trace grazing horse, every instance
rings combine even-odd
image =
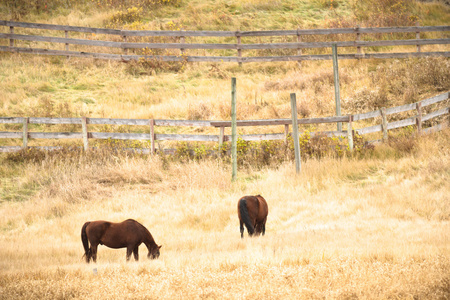
[[[138,248],[141,243],[144,243],[147,247],[149,251],[147,257],[151,259],[155,259],[159,257],[161,247],[156,244],[150,232],[143,225],[131,218],[120,223],[116,223],[105,221],[98,221],[86,222],[83,226],[81,232],[81,238],[85,252],[86,262],[89,263],[91,258],[95,263],[97,258],[97,248],[99,244],[112,248],[127,248],[126,258],[129,262],[132,252],[136,261],[139,259]]]
[[[244,228],[244,224],[247,229],[249,236],[262,234],[263,236],[265,233],[265,224],[267,219],[268,211],[268,206],[264,198],[259,195],[254,196],[245,196],[239,199],[238,204],[238,215],[240,222],[240,228],[241,238],[243,238]]]

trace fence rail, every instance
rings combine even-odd
[[[89,149],[89,139],[145,140],[150,142],[151,148],[138,149],[145,153],[155,153],[155,141],[184,141],[217,142],[221,148],[223,142],[230,141],[232,136],[225,134],[225,127],[231,127],[231,121],[213,121],[142,119],[122,119],[100,118],[48,118],[26,117],[0,117],[0,124],[22,124],[23,128],[22,132],[0,132],[0,138],[7,139],[23,139],[23,146],[0,146],[0,152],[12,152],[28,148],[29,139],[82,139],[85,151]],[[347,124],[347,130],[339,131],[310,132],[311,136],[318,134],[330,136],[347,136],[356,134],[361,135],[378,132],[383,132],[383,140],[387,139],[389,130],[408,126],[416,125],[419,134],[440,130],[446,126],[445,120],[433,127],[422,129],[422,123],[440,116],[450,115],[450,108],[446,102],[450,97],[450,91],[415,103],[359,114],[318,118],[299,119],[297,124],[318,124],[343,122]],[[277,140],[287,140],[290,135],[289,128],[292,124],[292,119],[271,119],[267,120],[237,120],[237,127],[254,126],[277,126],[284,125],[284,133],[243,134],[239,137],[246,141]],[[156,126],[165,127],[176,127],[180,126],[197,127],[212,127],[220,130],[218,135],[168,134],[155,133]],[[147,132],[145,133],[90,132],[87,125],[112,125],[145,126]],[[70,124],[81,125],[81,132],[33,132],[28,129],[28,124]],[[378,117],[382,118],[382,123],[378,125],[354,129],[354,122]],[[388,122],[387,116],[414,110],[418,113],[415,116],[392,122]],[[437,109],[426,114],[423,113],[423,108],[436,103],[444,103],[445,107]],[[59,149],[62,147],[35,147],[46,149]]]
[[[281,61],[332,60],[332,55],[325,54],[315,55],[301,53],[302,49],[329,48],[334,44],[342,48],[356,48],[356,54],[339,54],[339,59],[382,58],[398,58],[432,56],[439,56],[450,57],[450,51],[435,51],[421,52],[421,45],[450,45],[450,38],[421,38],[419,34],[427,32],[450,32],[450,26],[422,26],[400,27],[370,28],[360,28],[308,29],[268,31],[176,31],[120,30],[32,23],[16,22],[0,20],[0,27],[9,28],[9,33],[0,33],[0,39],[9,40],[9,46],[0,46],[0,51],[36,54],[99,58],[100,59],[122,60],[126,61],[144,58],[150,59],[155,58],[165,61],[216,62],[260,62]],[[348,41],[306,42],[301,41],[303,36],[320,35],[336,35],[339,34],[353,34],[355,39]],[[279,49],[297,49],[297,55],[265,56],[242,56],[242,51],[257,50],[276,50]],[[392,53],[363,53],[363,48],[382,47],[387,46],[416,46],[415,51]],[[236,38],[236,43],[186,43],[184,38],[193,38],[196,37],[231,37]],[[242,43],[242,38],[254,38],[257,37],[293,37],[296,42],[271,43]],[[128,54],[128,49],[174,49],[179,50],[179,54],[173,55],[156,55]],[[14,28],[22,28],[60,31],[64,33],[64,37],[50,36],[43,36],[35,34],[18,34],[14,32]],[[188,49],[203,50],[236,50],[237,56],[224,55],[220,56],[208,55],[198,56],[185,54]],[[41,42],[65,45],[65,50],[42,48],[18,47],[15,41]],[[69,38],[69,32],[94,34],[114,36],[121,41],[116,41],[93,39]],[[69,45],[96,47],[104,47],[118,49],[123,53],[109,53],[95,52],[92,48],[88,51],[69,51]],[[376,40],[376,34],[384,34],[387,33],[415,33],[415,39],[385,40]],[[177,39],[177,42],[130,42],[128,37],[140,38],[161,37]],[[362,35],[370,36],[369,40],[362,40]]]

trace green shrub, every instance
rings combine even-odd
[[[107,27],[114,28],[120,27],[121,26],[125,24],[129,24],[137,22],[140,22],[142,19],[142,13],[143,9],[139,7],[131,7],[124,11],[119,11],[115,13],[111,16],[107,22]]]
[[[280,140],[258,141],[246,141],[241,138],[237,139],[237,164],[241,167],[253,167],[257,168],[268,167],[275,167],[287,161],[293,161],[295,158],[293,138],[289,137],[287,141]],[[320,159],[326,157],[341,157],[345,155],[349,156],[354,155],[349,151],[347,139],[335,137],[331,138],[324,135],[316,135],[311,138],[310,132],[305,132],[299,139],[301,157],[303,161],[310,159]],[[174,155],[174,159],[184,162],[194,160],[198,160],[212,158],[218,158],[226,162],[231,163],[231,142],[224,142],[220,150],[217,144],[209,147],[203,143],[194,143],[182,142],[177,144]],[[353,153],[359,153],[363,151],[364,139],[360,136],[355,136],[354,141],[354,149]]]

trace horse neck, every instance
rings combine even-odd
[[[148,230],[146,229],[144,229],[144,237],[143,242],[147,247],[149,251],[157,247],[157,245],[154,240],[152,236]]]

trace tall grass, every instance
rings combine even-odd
[[[450,131],[446,131],[415,139],[405,135],[391,136],[389,143],[362,151],[357,155],[312,155],[302,162],[302,172],[297,176],[290,159],[263,163],[267,157],[247,154],[239,168],[237,181],[231,182],[230,164],[225,160],[149,156],[121,153],[99,144],[99,150],[85,153],[70,147],[54,152],[30,151],[0,155],[0,299],[91,299],[95,298],[126,299],[218,298],[223,299],[358,299],[446,299],[450,297],[450,211],[448,192],[450,188]],[[302,118],[334,115],[334,88],[331,62],[246,64],[189,64],[176,72],[133,64],[85,59],[35,56],[0,53],[0,116],[205,119],[230,119],[230,77],[237,77],[238,119],[290,118],[289,93],[296,92]],[[97,27],[110,26],[132,29],[239,30],[259,30],[351,26],[380,21],[380,26],[409,25],[392,23],[392,7],[404,4],[400,20],[418,16],[422,25],[442,25],[448,17],[448,7],[440,3],[422,3],[407,1],[384,1],[376,7],[367,1],[206,1],[172,2],[140,10],[139,4],[153,1],[71,1],[49,0],[46,9],[44,1],[33,1],[27,6],[21,1],[0,2],[0,19]],[[345,61],[340,64],[341,92],[343,115],[418,101],[449,89],[448,58]],[[147,261],[141,245],[141,261],[125,263],[125,251],[99,247],[98,264],[84,263],[80,232],[83,222],[99,219],[120,221],[135,218],[148,228],[161,248],[161,258]],[[236,208],[238,198],[248,194],[262,194],[267,200],[269,207],[266,236],[240,239]],[[135,5],[139,13],[131,23],[123,16],[129,9],[119,5],[126,2]],[[21,129],[2,125],[0,131]],[[380,9],[380,19],[376,19],[373,9]],[[114,17],[123,23],[110,25]]]
[[[32,116],[77,117],[84,115],[95,117],[139,118],[229,119],[230,77],[237,77],[238,115],[239,119],[260,118],[290,118],[289,94],[295,92],[306,117],[334,115],[334,90],[331,63],[306,63],[300,72],[294,63],[281,64],[280,68],[270,68],[270,64],[261,66],[260,71],[256,71],[254,65],[245,65],[239,69],[231,65],[188,64],[186,70],[178,74],[162,73],[157,76],[133,76],[125,71],[126,65],[113,62],[93,62],[89,60],[72,59],[66,62],[62,59],[55,64],[52,58],[2,54],[5,76],[0,85],[4,93],[0,94],[0,112],[6,116]],[[448,89],[448,61],[444,58],[395,61],[370,61],[366,63],[342,62],[340,66],[341,96],[346,114],[402,104],[415,102]],[[217,72],[221,72],[226,75],[217,77]]]
[[[237,183],[231,183],[229,166],[215,160],[165,164],[161,157],[139,156],[118,156],[108,152],[61,154],[55,153],[29,159],[20,163],[10,161],[14,156],[2,157],[3,172],[10,171],[24,183],[34,183],[37,187],[34,195],[27,200],[2,202],[0,209],[0,226],[2,233],[0,254],[2,298],[75,298],[84,299],[96,297],[123,298],[289,298],[394,298],[417,298],[440,299],[449,296],[449,211],[448,201],[450,154],[448,144],[449,134],[447,130],[433,136],[420,138],[411,152],[404,152],[390,145],[376,148],[364,159],[334,159],[308,160],[302,166],[302,174],[296,175],[292,164],[284,164],[275,169],[240,169]],[[163,244],[160,260],[125,263],[125,249],[115,250],[100,246],[97,265],[86,265],[82,259],[83,250],[80,238],[80,228],[85,221],[99,219],[118,221],[133,217],[149,228],[158,244]],[[269,210],[266,236],[257,238],[240,238],[236,207],[239,197],[246,194],[261,194],[268,200]],[[93,274],[93,268],[97,269],[98,275]]]

